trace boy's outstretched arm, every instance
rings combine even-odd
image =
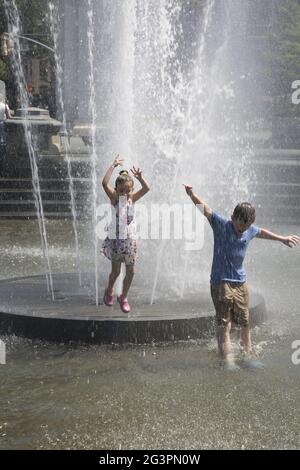
[[[262,239],[279,241],[291,248],[295,247],[296,246],[300,243],[300,237],[296,235],[294,235],[284,236],[273,233],[265,229],[260,229],[260,231],[257,236],[257,238],[261,238]]]
[[[202,200],[199,196],[194,193],[192,187],[188,185],[182,184],[185,188],[186,192],[190,197],[192,201],[195,205],[200,206],[201,211],[208,220],[210,222],[211,222],[212,210],[208,204]]]

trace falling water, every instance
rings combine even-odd
[[[218,4],[213,0],[207,0],[199,17],[199,29],[201,33],[198,38],[198,51],[194,59],[191,53],[188,67],[179,69],[176,87],[172,87],[174,71],[165,74],[164,78],[170,91],[174,92],[172,112],[178,118],[172,122],[172,129],[169,133],[169,151],[173,142],[177,154],[175,174],[169,191],[170,201],[179,187],[177,179],[179,174],[188,178],[187,182],[195,183],[195,189],[204,185],[204,199],[208,198],[209,203],[222,206],[223,211],[229,211],[234,203],[249,196],[249,183],[254,176],[249,163],[253,152],[251,147],[241,136],[242,121],[238,122],[235,114],[240,105],[235,95],[237,87],[236,78],[231,70],[231,62],[236,46],[233,42],[235,38],[234,22],[242,16],[236,9],[236,3],[230,1]],[[179,295],[183,296],[187,277],[187,266],[191,266],[191,254],[194,259],[197,253],[183,250],[179,253],[172,249],[172,241],[167,245],[163,239],[159,247],[152,291],[151,304],[154,299],[159,276],[164,273],[161,268],[163,257],[166,264],[169,249],[171,256],[182,260],[178,264],[181,282],[177,281]],[[178,57],[182,59],[179,55],[180,45],[174,48]],[[176,2],[172,2],[172,7],[176,9]],[[225,116],[225,123],[219,118]],[[164,152],[168,148],[164,142]],[[172,151],[167,155],[172,158]],[[167,60],[173,55],[169,53]],[[179,41],[182,37],[176,36]],[[231,103],[236,100],[235,106]]]
[[[133,132],[134,108],[134,81],[135,57],[136,10],[137,0],[119,0],[115,2],[115,14],[119,16],[117,35],[117,41],[115,47],[115,73],[113,77],[112,89],[114,94],[110,112],[112,117],[111,122],[111,144],[112,148],[118,149],[117,151],[124,160],[125,169],[131,168],[133,164],[139,164],[139,158],[133,146]],[[121,272],[116,283],[116,292],[121,295],[122,289],[122,284],[125,274],[124,267],[122,263]]]
[[[91,152],[92,174],[93,222],[94,228],[97,222],[97,203],[101,201],[102,194],[98,194],[98,168],[103,173],[116,155],[120,153],[120,158],[124,159],[124,165],[129,169],[132,164],[137,162],[132,145],[133,134],[134,88],[135,43],[134,39],[136,24],[135,20],[136,0],[118,0],[113,3],[106,0],[99,2],[88,0],[86,4],[87,10],[87,62],[89,95],[88,100],[88,119],[91,123]],[[98,238],[94,232],[94,248],[96,303],[98,303]],[[117,290],[121,288],[121,276],[119,276]],[[107,134],[103,139],[103,127],[106,127]],[[109,77],[108,70],[115,70]]]
[[[98,238],[96,234],[97,214],[97,200],[98,202],[97,193],[98,188],[97,177],[97,159],[96,136],[97,114],[95,103],[96,92],[95,89],[94,66],[94,53],[95,49],[94,36],[94,30],[93,17],[94,13],[92,0],[88,0],[88,54],[90,70],[89,71],[89,83],[90,93],[89,108],[92,122],[91,129],[91,136],[92,150],[91,154],[92,170],[92,180],[93,202],[93,225],[94,229],[93,234],[95,269],[95,288],[96,306],[99,302],[98,285]]]
[[[175,159],[175,172],[173,176],[170,190],[168,196],[168,202],[172,202],[173,197],[176,187],[180,164],[179,153],[179,147],[181,143],[180,127],[182,128],[184,124],[179,124],[183,116],[181,108],[183,98],[182,94],[185,90],[181,68],[178,62],[173,69],[168,69],[168,59],[176,54],[178,47],[176,40],[174,25],[172,25],[172,16],[177,16],[177,22],[180,11],[180,5],[175,2],[170,14],[167,9],[167,3],[164,2],[160,4],[160,23],[159,27],[165,31],[162,37],[164,41],[161,45],[161,51],[163,51],[162,61],[160,69],[160,79],[163,91],[161,96],[163,109],[171,108],[173,117],[177,118],[177,123],[172,119],[173,130],[168,129],[168,134],[174,138],[168,142],[170,146],[168,150],[168,157]],[[166,240],[161,240],[157,255],[155,270],[150,303],[153,304],[155,296],[158,280],[166,244]],[[172,71],[177,79],[174,86],[172,82]],[[176,131],[174,136],[172,131]],[[182,30],[179,31],[182,35]],[[171,96],[167,96],[171,93]]]
[[[22,64],[19,37],[21,30],[20,19],[15,0],[4,0],[5,13],[7,18],[9,35],[13,44],[12,51],[12,62],[17,81],[20,98],[21,106],[24,110],[24,131],[30,162],[32,177],[32,182],[36,208],[42,248],[46,265],[46,272],[47,288],[51,293],[52,300],[55,300],[54,295],[52,275],[48,246],[47,235],[40,186],[39,176],[34,143],[34,139],[30,122],[28,118],[27,108],[29,107],[29,103],[25,77]]]
[[[204,55],[207,43],[207,34],[209,30],[212,19],[212,14],[215,0],[209,0],[206,5],[203,16],[203,25],[199,43],[199,47],[193,73],[193,79],[190,87],[189,88],[187,109],[184,129],[182,134],[185,138],[182,139],[183,145],[186,144],[188,139],[187,130],[192,128],[192,112],[193,102],[195,99],[195,93],[201,89],[200,83],[204,81],[204,71],[205,63]],[[182,282],[180,293],[180,297],[183,299],[186,285],[187,271],[190,258],[190,251],[185,252],[183,269]],[[198,116],[203,126],[205,122],[205,118],[203,114],[204,106],[201,106]]]
[[[203,72],[203,58],[206,44],[207,32],[211,23],[214,0],[208,0],[203,15],[203,24],[199,47],[198,58],[194,66],[193,79],[192,83],[184,82],[183,72],[178,73],[180,86],[179,91],[174,88],[174,105],[181,106],[185,101],[184,111],[178,109],[177,113],[180,117],[177,122],[178,127],[179,127],[175,142],[178,155],[176,159],[177,164],[172,187],[170,194],[170,202],[172,199],[176,188],[178,175],[180,167],[180,163],[184,158],[183,153],[187,138],[186,134],[191,125],[191,116],[192,104],[195,99],[195,93],[200,89],[195,86],[195,82]],[[161,270],[161,264],[166,241],[162,239],[158,253],[154,278],[150,303],[152,304],[154,301],[158,280],[159,274]],[[187,251],[184,256],[184,263],[182,281],[182,285],[180,294],[183,298],[186,276],[186,272],[189,256]],[[171,76],[163,77],[164,80],[171,80]],[[170,54],[169,49],[167,58]],[[178,46],[174,48],[176,50]]]
[[[176,119],[172,124],[172,129],[168,132],[171,138],[168,144],[174,143],[174,153],[173,157],[176,161],[176,167],[168,197],[170,202],[172,201],[178,184],[178,176],[182,171],[182,166],[185,162],[185,148],[188,144],[188,131],[192,126],[192,112],[193,104],[200,90],[203,86],[205,60],[204,58],[208,31],[211,23],[214,4],[214,0],[208,0],[204,8],[201,33],[197,60],[190,62],[190,67],[189,76],[184,76],[183,70],[178,65],[176,69],[177,77],[176,87],[172,86],[172,78],[174,71],[167,73],[165,69],[161,77],[164,84],[163,86],[172,91],[172,109]],[[166,241],[162,239],[158,252],[151,297],[151,305],[154,300],[164,252],[166,248]],[[182,286],[180,290],[180,295],[183,296],[185,286],[186,272],[189,256],[189,252],[185,252],[183,256],[183,265]],[[174,55],[179,49],[179,44],[175,44],[175,39],[173,36],[173,44],[166,49],[167,54],[164,60],[167,62],[170,56]],[[204,123],[203,112],[196,117]],[[172,29],[172,17],[170,14],[170,22],[169,29]],[[179,7],[174,1],[173,7],[176,11]],[[168,107],[170,103],[163,103]],[[176,40],[181,40],[180,35]]]
[[[111,110],[112,138],[111,136],[112,145],[124,160],[126,167],[130,168],[136,161],[137,156],[134,151],[133,145],[134,93],[135,45],[136,17],[136,0],[119,0],[115,2],[115,6],[119,19],[118,23],[117,40],[115,47],[115,72],[112,81],[113,97]]]
[[[253,149],[243,137],[244,123],[241,111],[243,104],[241,97],[247,88],[239,75],[240,57],[244,54],[245,71],[248,57],[241,43],[247,22],[247,11],[241,11],[236,1],[217,2],[213,0],[183,2],[179,0],[129,0],[123,1],[83,1],[75,10],[65,9],[74,19],[78,13],[81,55],[69,65],[68,73],[78,67],[77,84],[68,92],[70,97],[77,91],[79,122],[87,122],[91,117],[93,133],[105,123],[105,140],[100,143],[97,135],[93,137],[92,160],[97,158],[97,166],[102,175],[115,155],[119,153],[125,160],[125,164],[136,163],[142,167],[152,189],[142,203],[149,206],[153,203],[187,203],[181,182],[190,183],[212,207],[228,212],[238,199],[248,198],[248,184],[252,177],[251,169],[248,164]],[[165,285],[181,296],[186,289],[185,278],[194,286],[199,282],[196,265],[200,255],[203,267],[203,278],[207,279],[209,261],[202,249],[191,255],[182,249],[182,244],[171,239],[167,241],[145,240],[141,243],[145,283],[149,284],[149,274],[153,272],[151,282],[151,302],[153,302],[159,285],[162,290]],[[90,18],[86,24],[86,10],[93,11],[93,22]],[[84,52],[86,29],[88,33],[86,56]],[[85,88],[90,90],[90,98],[86,99]],[[98,183],[95,175],[94,189]],[[71,47],[70,37],[66,42]]]
[[[59,53],[58,34],[58,14],[57,7],[55,6],[53,1],[49,1],[49,7],[50,29],[53,40],[55,55],[56,77],[57,91],[62,123],[63,134],[67,136],[68,132],[67,125],[67,121],[63,96],[63,70],[61,62],[61,57]],[[71,152],[69,139],[65,138],[65,157],[67,164],[67,170],[69,185],[69,189],[71,201],[72,220],[75,243],[75,250],[79,282],[80,287],[82,283],[81,276],[81,270],[79,258],[79,248],[77,224],[77,216],[74,192],[74,188],[71,163]]]

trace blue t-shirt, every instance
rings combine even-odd
[[[246,231],[241,234],[236,233],[232,221],[225,218],[214,212],[212,212],[211,221],[211,225],[214,235],[214,251],[212,268],[211,273],[211,283],[216,284],[223,281],[238,282],[246,282],[246,274],[243,263],[248,245],[251,240],[258,235],[260,229],[256,226],[252,224]]]

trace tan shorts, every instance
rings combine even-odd
[[[231,321],[240,326],[249,326],[249,297],[248,286],[246,282],[242,283],[230,282],[223,282],[219,284],[211,284],[211,295],[216,311],[216,319],[218,327],[226,324]]]

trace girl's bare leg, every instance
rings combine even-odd
[[[121,267],[121,262],[112,262],[112,268],[111,272],[109,276],[109,280],[107,289],[108,295],[112,295],[113,291],[113,287],[115,283],[115,282],[118,277],[120,273]]]
[[[123,288],[122,295],[123,299],[126,299],[130,287],[134,276],[134,265],[126,265],[126,274],[123,283]]]

